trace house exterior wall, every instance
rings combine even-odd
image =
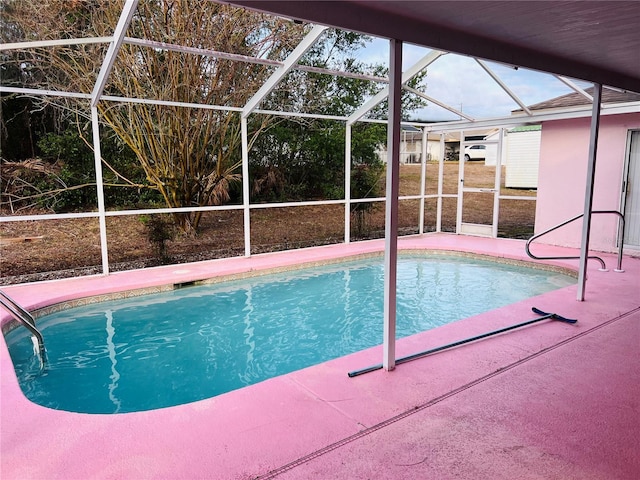
[[[590,129],[590,118],[575,119],[543,122],[541,139],[535,231],[538,233],[583,212],[585,195]],[[628,130],[640,128],[640,113],[619,115],[601,116],[597,150],[593,210],[620,210],[622,178],[624,168]],[[616,251],[617,221],[612,215],[593,215],[589,249],[601,251]],[[541,238],[538,242],[563,246],[580,247],[582,222],[579,220]],[[535,254],[535,246],[531,249]]]

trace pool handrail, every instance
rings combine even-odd
[[[557,229],[583,217],[585,213],[582,213],[571,218],[529,238],[526,243],[525,249],[528,256],[533,259],[538,260],[580,259],[580,256],[537,256],[531,253],[530,246],[533,241]],[[625,271],[622,268],[623,244],[625,224],[625,217],[621,212],[614,210],[600,210],[598,211],[592,211],[591,214],[614,214],[620,217],[621,222],[621,226],[618,230],[618,249],[617,268],[613,271],[620,273]],[[607,271],[606,265],[603,259],[597,256],[587,256],[587,259],[594,259],[600,262],[601,266],[601,271]]]
[[[45,358],[45,352],[44,339],[42,334],[36,327],[34,318],[30,313],[4,292],[0,289],[0,305],[6,309],[15,319],[31,332],[32,336],[37,340],[37,351],[41,365],[43,364]]]

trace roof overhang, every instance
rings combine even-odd
[[[561,75],[633,91],[640,92],[640,5],[635,1],[418,1],[364,0],[322,1],[234,0],[227,3],[293,18],[387,38],[393,38],[410,43]]]

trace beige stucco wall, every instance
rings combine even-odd
[[[587,166],[590,134],[590,118],[577,119],[543,122],[540,152],[539,179],[535,231],[538,233],[584,211]],[[640,128],[640,113],[601,117],[597,154],[593,206],[594,210],[620,210],[622,178],[625,160],[628,130]],[[590,245],[591,250],[608,251],[616,251],[617,222],[612,215],[594,215],[591,232]],[[576,247],[580,246],[582,222],[579,220],[539,239],[543,243]]]

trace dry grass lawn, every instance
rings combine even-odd
[[[98,219],[75,219],[0,223],[0,285],[98,272],[101,261]],[[179,263],[244,254],[243,211],[221,211],[205,213],[200,233],[194,238],[179,236],[166,243],[166,258],[161,260],[149,239],[148,228],[141,216],[135,215],[107,218],[107,241],[111,267],[113,271],[155,265],[164,262]],[[252,253],[258,253],[325,244],[342,242],[344,235],[344,207],[339,205],[252,209],[251,214],[251,235]],[[525,238],[532,235],[535,215],[535,201],[500,200],[499,236],[515,238]],[[491,224],[493,194],[477,193],[464,196],[463,222]],[[384,237],[384,202],[374,203],[363,232],[356,232],[353,216],[351,223],[351,239]],[[492,188],[494,181],[495,167],[484,166],[484,162],[466,162],[465,167],[465,185]],[[419,233],[419,200],[401,200],[399,213],[400,233],[404,235]],[[402,165],[400,195],[420,195],[420,165]],[[457,199],[443,198],[442,231],[455,232]],[[458,186],[458,162],[445,162],[443,194],[456,194]],[[436,199],[426,199],[424,232],[436,231]],[[428,163],[425,194],[437,195],[438,163]],[[506,189],[503,184],[502,195],[532,196],[536,192]]]

